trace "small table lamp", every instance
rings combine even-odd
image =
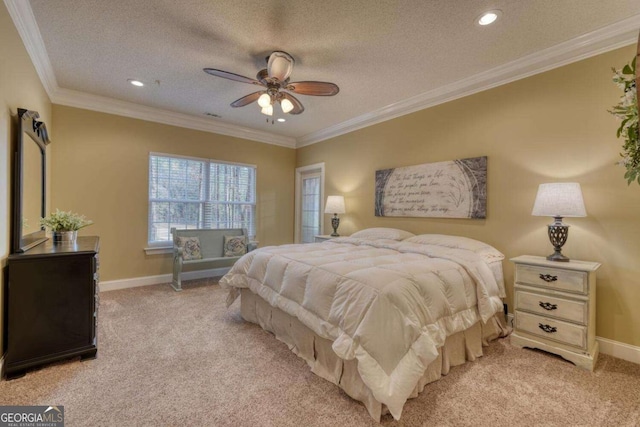
[[[586,211],[580,185],[579,183],[549,183],[540,185],[537,194],[532,213],[535,216],[549,216],[554,217],[555,221],[548,225],[548,232],[549,238],[556,251],[547,257],[548,260],[555,261],[568,262],[569,258],[565,256],[561,253],[561,249],[567,240],[569,226],[562,223],[562,217],[586,217]]]
[[[339,219],[338,214],[345,214],[345,205],[343,196],[328,196],[325,207],[325,213],[333,213],[334,215],[331,220],[331,224],[333,229],[332,237],[338,237],[337,229],[339,225]]]

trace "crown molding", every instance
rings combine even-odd
[[[39,77],[52,103],[149,121],[256,141],[295,149],[296,142],[295,138],[283,136],[235,125],[217,122],[204,118],[141,105],[137,104],[59,87],[40,32],[32,10],[28,1],[20,0],[3,0],[32,61]]]
[[[133,118],[170,125],[246,139],[289,148],[295,148],[296,142],[295,138],[283,136],[230,124],[215,122],[216,119],[209,119],[186,114],[178,113],[128,102],[68,89],[57,89],[51,97],[52,103],[67,106]]]
[[[53,93],[59,88],[40,32],[30,5],[28,1],[16,0],[3,0],[21,38],[47,94],[51,98]]]
[[[640,14],[634,16],[559,44],[486,71],[438,88],[359,116],[338,124],[298,138],[296,148],[303,147],[379,123],[483,91],[594,56],[634,43],[638,40],[638,32],[640,28]]]
[[[212,121],[204,118],[141,105],[62,88],[58,86],[46,49],[29,2],[22,0],[4,0],[5,4],[46,91],[52,103],[86,109],[220,134],[292,148],[299,148],[405,115],[467,96],[613,50],[636,42],[640,23],[640,14],[626,19],[492,69],[381,108],[318,131],[296,138],[283,136],[239,126]]]

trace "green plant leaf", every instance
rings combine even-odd
[[[612,68],[614,74],[612,81],[619,87],[624,87],[623,93],[617,105],[613,106],[608,112],[620,120],[620,124],[616,131],[616,138],[623,138],[622,151],[620,155],[623,160],[618,163],[624,166],[626,170],[624,176],[629,185],[636,180],[640,185],[640,150],[638,112],[638,98],[635,85],[636,57],[634,56],[631,62],[627,64],[620,70]]]

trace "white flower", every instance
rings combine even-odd
[[[619,165],[624,166],[626,167],[629,163],[630,165],[630,158],[627,154],[627,156],[624,156],[621,160],[616,163]]]
[[[630,90],[626,92],[625,92],[624,96],[621,97],[621,102],[622,106],[627,107],[633,106],[635,103],[636,95],[634,91]]]

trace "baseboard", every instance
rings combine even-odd
[[[600,337],[596,337],[596,339],[599,343],[600,347],[600,353],[606,354],[614,357],[638,364],[640,364],[640,347]]]
[[[139,287],[160,284],[169,284],[172,280],[172,274],[163,274],[165,275],[148,276],[99,282],[100,292],[106,292],[115,290]],[[223,275],[230,270],[228,266],[223,268],[217,268],[198,271],[184,272],[181,276],[182,280],[192,280],[213,277],[218,277]]]
[[[596,339],[599,344],[599,353],[605,354],[624,360],[634,363],[640,364],[640,347],[635,346],[601,337],[596,337]],[[514,317],[513,313],[507,313],[507,321],[510,326],[514,328]]]

